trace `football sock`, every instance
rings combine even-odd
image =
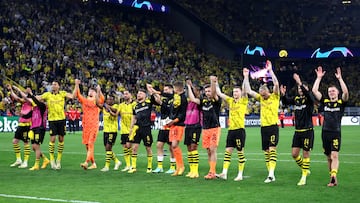
[[[223,174],[227,174],[228,169],[231,163],[231,155],[233,154],[229,153],[231,152],[225,151],[224,158],[223,166],[223,170],[222,172]]]
[[[62,158],[62,155],[64,147],[64,142],[58,142],[58,148],[57,161],[60,162]]]
[[[109,168],[110,166],[110,162],[113,155],[113,152],[111,151],[106,151],[106,154],[105,167]]]
[[[265,151],[264,153],[265,157],[265,161],[268,172],[270,168],[269,167],[269,163],[270,159],[269,152]]]
[[[215,175],[216,171],[216,161],[210,161],[209,164],[210,164],[210,168],[209,172],[214,173]]]
[[[303,160],[302,171],[302,175],[304,176],[308,175],[308,172],[310,168],[310,158],[304,158]]]
[[[30,148],[30,144],[24,144],[24,162],[27,162],[29,159],[30,154],[31,150]]]
[[[50,161],[54,161],[56,159],[54,157],[55,143],[51,142],[49,142],[49,151]]]
[[[277,157],[277,155],[276,150],[272,149],[274,150],[270,150],[269,155],[270,155],[269,162],[269,176],[272,177],[274,176],[274,172],[276,167]]]
[[[337,175],[338,170],[336,169],[332,169],[330,173],[331,177],[336,177]]]
[[[163,169],[163,162],[164,156],[162,155],[158,156],[157,157],[157,168]]]
[[[198,174],[199,159],[199,155],[198,150],[194,150],[193,152],[192,150],[193,158],[193,172],[197,174]]]
[[[244,170],[246,159],[245,161],[245,156],[243,152],[239,151],[238,152],[238,157],[239,161],[238,166],[239,175],[243,176],[242,175]]]
[[[21,157],[20,146],[17,142],[16,144],[13,144],[13,148],[15,153],[16,159],[17,161],[21,161]]]
[[[183,167],[184,167],[183,159],[182,156],[182,152],[179,146],[177,146],[177,147],[173,149],[174,154],[176,162],[177,169]]]
[[[137,154],[132,154],[131,157],[132,168],[135,169],[136,169],[137,165],[136,161],[137,163]]]
[[[128,148],[124,147],[123,149],[125,164],[126,162],[126,167],[130,167],[130,159],[131,157],[130,152],[130,148]]]
[[[175,158],[170,158],[170,169],[175,170],[176,168],[176,162]]]
[[[152,155],[148,155],[147,158],[147,169],[152,169],[152,162],[153,158]]]
[[[300,156],[298,156],[295,158],[294,159],[299,167],[302,168],[303,168],[303,163],[304,161],[302,157]]]

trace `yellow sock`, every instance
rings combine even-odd
[[[36,159],[35,162],[34,166],[35,168],[39,168],[40,160],[41,159]]]
[[[294,159],[299,167],[302,168],[304,160],[303,160],[301,156],[298,156],[295,158]]]
[[[112,151],[106,151],[106,154],[105,167],[109,168],[110,166],[110,162],[112,155]]]
[[[54,157],[55,143],[51,142],[49,142],[49,151],[50,161],[54,161],[56,159]]]
[[[148,164],[147,165],[147,169],[152,169],[152,162],[153,158],[152,155],[148,155],[147,158]]]
[[[16,144],[13,144],[13,147],[15,154],[17,160],[21,160],[21,157],[20,146],[17,142]]]
[[[194,150],[193,152],[192,150],[193,158],[193,172],[194,174],[198,174],[199,159],[199,155],[198,150]]]
[[[136,169],[137,165],[136,161],[137,163],[137,154],[132,154],[131,158],[132,168],[135,169]]]
[[[64,142],[59,142],[58,144],[58,148],[57,161],[60,162],[62,158],[62,155],[64,147]]]
[[[330,174],[332,177],[336,177],[337,175],[338,170],[336,169],[332,169],[330,173]]]
[[[31,149],[30,148],[30,144],[24,144],[24,160],[26,163],[29,159]]]
[[[310,168],[310,158],[303,158],[302,170],[302,174],[303,176],[307,176],[308,174],[308,172]]]
[[[245,164],[245,157],[243,152],[238,152],[238,157],[239,161],[238,168],[239,172],[243,172]]]

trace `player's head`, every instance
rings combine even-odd
[[[211,88],[210,84],[206,84],[204,87],[204,92],[206,97],[211,98],[212,97]]]
[[[163,88],[163,92],[167,94],[173,94],[174,90],[173,86],[170,84],[165,84]]]
[[[137,94],[137,98],[138,102],[141,102],[145,100],[146,98],[146,90],[144,89],[139,89]]]
[[[184,83],[181,81],[176,81],[176,83],[175,81],[173,85],[174,87],[174,93],[181,94],[184,90]]]
[[[233,91],[233,98],[235,99],[239,99],[241,97],[242,91],[240,86],[234,86]]]
[[[60,82],[58,80],[54,80],[52,83],[52,91],[54,92],[58,92],[60,88]]]
[[[96,89],[94,87],[90,87],[88,91],[88,97],[95,98],[96,96]]]
[[[339,88],[338,90],[337,86],[333,85],[330,85],[328,88],[328,95],[331,101],[335,101],[338,100],[339,92]]]
[[[111,105],[115,104],[114,103],[114,96],[110,94],[109,93],[106,97],[106,104]]]
[[[262,98],[266,100],[267,99],[270,97],[270,93],[269,89],[266,84],[262,85],[261,85],[259,89],[259,93]]]
[[[123,97],[125,101],[129,101],[132,97],[131,92],[130,94],[129,90],[124,90],[123,93]]]

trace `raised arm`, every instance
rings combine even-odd
[[[219,98],[216,91],[217,77],[215,76],[210,76],[210,82],[211,94],[212,96],[216,101],[220,99]]]
[[[245,68],[243,68],[243,77],[244,77],[242,85],[242,95],[240,96],[245,97],[247,97],[248,89],[249,88],[246,88],[245,80],[249,81],[249,69]]]
[[[162,101],[161,99],[160,92],[156,91],[152,86],[151,84],[146,84],[147,90],[150,95],[153,96],[155,101],[158,105],[162,105]]]
[[[316,69],[315,70],[317,77],[313,85],[312,91],[314,95],[314,97],[318,100],[320,100],[322,97],[322,95],[319,90],[319,87],[322,77],[325,75],[326,71],[323,71],[322,67],[320,66]]]
[[[336,71],[335,75],[338,80],[339,81],[342,92],[342,100],[344,101],[348,101],[349,97],[349,94],[348,89],[342,77],[341,69],[339,66],[336,70]]]
[[[266,63],[265,67],[266,69],[270,74],[272,78],[273,86],[274,84],[273,89],[273,93],[276,94],[280,94],[279,83],[277,78],[274,72],[273,73],[273,69],[271,61],[267,60]]]
[[[219,86],[218,80],[217,77],[215,81],[216,89],[216,94],[225,101],[226,101],[226,99],[227,95],[221,92],[221,90]]]
[[[200,99],[195,97],[193,92],[192,89],[192,85],[191,80],[187,80],[186,83],[188,90],[188,96],[190,100],[191,101],[199,105],[200,105]]]
[[[253,91],[250,86],[249,77],[249,71],[246,72],[245,70],[246,74],[244,74],[244,76],[243,85],[245,90],[247,94],[255,98],[256,98],[257,92]],[[246,75],[248,76],[245,77],[245,75]]]
[[[11,84],[7,84],[6,86],[8,90],[9,92],[10,90],[10,95],[13,99],[17,101],[21,101],[21,98],[14,93],[13,88]],[[16,88],[14,85],[14,90]]]

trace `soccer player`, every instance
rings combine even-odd
[[[199,178],[198,166],[199,168],[199,157],[198,146],[201,134],[202,127],[201,124],[201,119],[202,113],[198,104],[192,101],[189,101],[187,107],[186,111],[185,128],[185,136],[184,143],[187,147],[188,153],[188,161],[190,168],[190,172],[185,176],[191,178]],[[192,92],[195,98],[200,98],[201,90],[201,86],[192,84],[191,80],[186,80],[188,92]]]
[[[173,83],[174,89],[174,97],[170,107],[170,114],[169,121],[166,126],[170,127],[169,136],[169,142],[171,142],[171,148],[172,148],[176,163],[176,171],[170,176],[179,176],[183,175],[185,169],[182,155],[182,151],[179,144],[182,139],[184,132],[185,124],[184,124],[186,112],[187,105],[188,103],[187,99],[185,95],[184,87],[184,83],[181,81],[177,81]]]
[[[88,91],[88,97],[86,98],[81,95],[79,87],[81,81],[75,78],[75,83],[74,94],[78,99],[82,106],[83,114],[83,118],[82,122],[83,128],[82,138],[82,142],[86,147],[87,153],[86,160],[79,165],[85,170],[90,169],[96,169],[97,167],[94,156],[94,146],[97,136],[99,128],[99,107],[104,103],[104,97],[102,93],[99,85],[97,85],[96,90],[94,87],[90,87]],[[92,166],[88,166],[88,162],[92,162]]]
[[[131,158],[132,154],[131,149],[131,144],[129,140],[129,135],[132,117],[133,117],[133,109],[136,105],[136,101],[133,101],[132,95],[128,90],[124,90],[123,93],[123,97],[124,101],[118,105],[118,107],[116,113],[118,116],[119,114],[121,118],[120,122],[120,126],[121,144],[123,148],[123,152],[126,165],[124,169],[122,169],[123,172],[127,171],[131,169]]]
[[[32,104],[28,101],[21,97],[20,97],[14,93],[13,88],[17,91],[21,92],[19,88],[15,86],[12,87],[9,83],[6,88],[10,91],[10,93],[11,97],[16,101],[21,103],[21,107],[19,120],[19,124],[17,129],[15,132],[14,137],[12,142],[14,151],[15,152],[16,160],[13,164],[10,165],[10,167],[27,168],[28,166],[28,162],[30,154],[30,148],[28,134],[31,124],[32,108]],[[24,159],[22,162],[21,157],[21,149],[19,143],[20,140],[22,140],[24,144]]]
[[[175,160],[171,146],[171,142],[169,142],[169,128],[170,127],[166,126],[166,121],[169,119],[170,113],[171,102],[173,98],[174,93],[173,90],[173,86],[170,84],[165,84],[163,88],[163,93],[162,91],[161,95],[155,90],[151,87],[150,88],[151,93],[153,94],[157,102],[160,106],[160,112],[161,116],[160,127],[158,134],[156,149],[157,147],[157,168],[152,172],[155,173],[163,173],[164,147],[165,143],[169,144],[170,158],[170,168],[164,173],[168,174],[172,174],[175,172],[175,168],[176,164]],[[149,87],[148,90],[149,92]]]
[[[248,69],[244,68],[243,71],[244,80],[243,81],[242,87],[236,85],[233,89],[233,93],[232,97],[228,96],[221,92],[217,80],[216,81],[217,86],[216,89],[217,95],[224,100],[228,104],[229,112],[229,124],[224,160],[222,173],[216,176],[225,180],[227,179],[228,168],[229,168],[231,161],[231,156],[235,147],[238,151],[238,174],[233,181],[239,181],[243,180],[243,174],[245,163],[245,159],[244,150],[246,137],[245,126],[245,114],[247,109],[248,99],[244,86],[245,81],[248,80],[249,73]]]
[[[112,150],[112,148],[116,141],[117,135],[118,125],[118,121],[116,112],[112,112],[111,107],[114,108],[117,106],[114,103],[114,98],[112,95],[108,94],[102,110],[103,114],[104,127],[103,130],[103,139],[106,152],[106,157],[105,164],[104,168],[101,169],[102,172],[106,172],[109,171],[110,162],[112,159],[115,163],[114,170],[118,170],[121,164],[121,162],[117,159],[116,155]]]
[[[280,101],[280,96],[279,83],[275,74],[272,69],[272,64],[268,59],[265,66],[265,70],[270,73],[273,84],[273,89],[272,94],[266,84],[262,85],[259,89],[259,93],[251,90],[249,82],[245,80],[245,86],[249,95],[253,97],[260,102],[260,112],[261,128],[262,148],[263,152],[264,150],[266,164],[268,171],[268,175],[264,182],[266,183],[270,183],[275,181],[275,176],[274,174],[276,166],[277,156],[276,148],[278,143],[279,137],[279,128],[277,124],[278,120],[278,112]]]
[[[341,89],[342,93],[341,98],[339,98],[340,90],[334,85],[330,85],[327,90],[328,92],[328,98],[324,98],[319,91],[319,86],[322,79],[326,72],[320,66],[315,70],[317,77],[314,83],[312,91],[316,99],[323,105],[324,109],[324,119],[322,129],[322,138],[324,153],[327,157],[330,174],[330,181],[327,186],[332,187],[338,185],[337,178],[337,174],[339,166],[339,153],[341,146],[341,119],[343,115],[346,104],[349,98],[349,94],[348,89],[342,77],[341,69],[339,66],[336,70],[335,76],[339,82]]]
[[[220,137],[221,130],[219,120],[219,116],[221,105],[221,99],[217,96],[216,91],[216,80],[217,80],[215,76],[210,76],[210,81],[211,81],[210,85],[204,86],[205,96],[198,98],[195,97],[191,90],[188,92],[190,101],[194,102],[200,106],[203,113],[203,128],[202,132],[203,136],[202,142],[203,148],[207,149],[209,166],[210,166],[209,173],[203,178],[208,179],[216,179],[216,169],[217,153],[217,149]]]
[[[292,156],[302,171],[302,175],[300,181],[296,184],[300,186],[306,184],[306,178],[310,172],[310,152],[313,147],[314,137],[314,133],[312,119],[312,115],[314,108],[314,97],[307,85],[302,82],[298,74],[294,73],[293,77],[297,85],[298,95],[293,97],[289,97],[286,93],[286,86],[281,85],[280,87],[282,104],[287,105],[294,105],[295,117],[295,132],[293,137],[292,146]],[[301,149],[303,150],[302,157],[299,154]]]
[[[48,107],[48,117],[50,133],[49,150],[51,168],[55,170],[61,169],[61,163],[62,155],[64,147],[64,137],[66,133],[66,125],[65,108],[64,110],[65,104],[65,100],[66,98],[70,99],[74,98],[73,94],[60,90],[60,82],[55,80],[54,80],[51,87],[53,91],[49,92],[46,92],[39,97],[38,100],[45,101]],[[55,154],[54,156],[56,136],[58,136],[58,148],[57,157],[55,163]]]
[[[43,161],[41,168],[45,169],[50,162],[48,158],[42,153],[40,146],[43,142],[45,136],[47,120],[47,108],[45,103],[41,102],[32,94],[32,90],[28,87],[27,86],[26,91],[27,95],[21,91],[22,97],[24,98],[33,105],[33,110],[31,120],[31,125],[29,133],[29,138],[31,141],[33,150],[34,150],[36,156],[34,165],[29,170],[33,171],[35,170],[39,170],[40,168],[40,157],[41,159],[42,157]]]
[[[151,132],[151,122],[150,118],[153,105],[156,103],[152,96],[151,99],[147,98],[147,94],[145,89],[139,89],[137,95],[137,103],[133,110],[133,115],[130,128],[129,139],[132,143],[132,153],[131,160],[132,168],[127,173],[135,173],[137,170],[137,158],[138,148],[141,141],[142,140],[146,149],[147,155],[147,168],[146,173],[152,173],[152,151],[151,147],[153,142],[153,138]]]

